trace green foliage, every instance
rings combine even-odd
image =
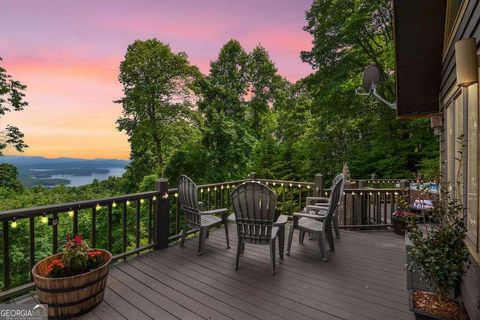
[[[15,192],[22,192],[24,188],[20,181],[18,179],[18,171],[16,167],[12,165],[3,163],[1,164],[0,165],[0,188]]]
[[[162,173],[165,156],[181,144],[179,143],[189,137],[194,128],[191,124],[195,119],[192,103],[193,99],[192,90],[193,81],[199,75],[198,68],[189,64],[186,53],[173,53],[169,46],[155,39],[145,41],[137,40],[127,48],[125,59],[121,62],[119,80],[123,86],[124,96],[117,102],[122,104],[124,114],[117,121],[118,129],[127,133],[131,147],[132,164],[126,169],[133,171],[137,184],[141,179],[135,171],[144,170],[143,174],[150,174],[154,168]]]
[[[79,235],[75,235],[73,239],[67,238],[64,247],[62,258],[65,267],[70,269],[73,271],[83,271],[87,269],[89,257],[88,254],[89,248],[85,241]]]
[[[463,216],[463,206],[453,197],[448,193],[446,186],[442,186],[440,195],[433,203],[434,209],[431,213],[433,222],[431,225],[427,224],[424,229],[416,225],[414,221],[410,222],[409,227],[410,231],[409,236],[414,246],[409,253],[410,262],[409,269],[417,272],[431,284],[435,292],[442,300],[446,299],[450,291],[458,289],[465,271],[464,263],[468,260],[469,252],[463,240],[466,234],[465,222]]]
[[[7,73],[6,69],[0,66],[0,118],[8,112],[23,110],[29,104],[24,100],[25,94],[26,86],[18,81],[13,79],[11,75]],[[4,131],[0,131],[0,157],[2,154],[2,150],[9,146],[13,147],[20,152],[28,147],[23,140],[24,135],[16,126],[7,125]],[[1,56],[0,61],[2,61]]]

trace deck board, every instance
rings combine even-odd
[[[412,320],[413,316],[408,307],[408,293],[406,289],[404,238],[387,231],[341,232],[342,239],[335,241],[336,249],[327,262],[321,262],[316,242],[306,239],[303,245],[299,245],[297,232],[292,245],[291,256],[286,256],[284,262],[277,265],[277,275],[271,276],[268,246],[247,245],[244,253],[241,257],[239,271],[234,270],[236,247],[236,230],[232,224],[230,231],[231,249],[226,249],[224,230],[212,230],[208,239],[202,257],[196,254],[198,239],[194,237],[187,240],[183,248],[178,245],[172,245],[168,249],[145,253],[114,265],[111,269],[104,302],[91,312],[79,319],[220,319],[283,320],[287,319],[304,320],[322,319],[329,320],[342,319],[349,320],[376,319]],[[22,301],[34,301],[35,296],[30,295]],[[22,299],[16,299],[12,302],[21,303]]]

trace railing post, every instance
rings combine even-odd
[[[316,174],[314,178],[315,188],[315,196],[322,196],[324,188],[323,175],[321,174]]]
[[[169,212],[168,187],[167,180],[162,178],[155,181],[155,189],[158,193],[155,205],[155,221],[154,228],[155,244],[154,249],[157,250],[168,247],[169,229],[170,229]]]
[[[358,188],[361,189],[366,188],[367,186],[367,182],[364,180],[358,180]]]
[[[406,190],[406,198],[405,200],[408,206],[410,203],[410,182],[408,180],[402,179],[399,184],[400,189],[405,190]]]
[[[250,173],[248,178],[251,180],[256,180],[257,178],[257,174],[256,172],[252,172]]]

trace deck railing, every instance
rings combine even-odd
[[[2,228],[1,245],[1,268],[2,272],[0,296],[1,301],[34,289],[30,271],[34,264],[47,255],[57,253],[66,235],[82,234],[91,247],[107,249],[113,253],[115,261],[148,250],[166,248],[170,242],[179,240],[183,222],[177,188],[168,188],[167,180],[157,180],[154,191],[124,195],[101,199],[74,202],[0,212],[0,224]],[[402,197],[408,197],[408,182],[402,181],[400,188],[358,188],[358,183],[355,182],[346,187],[338,213],[340,226],[346,228],[374,228],[391,226],[391,218]],[[267,184],[277,195],[277,206],[281,213],[288,215],[302,210],[308,196],[317,195],[329,196],[330,190],[324,187],[322,175],[316,175],[313,182],[304,182],[256,178],[256,174],[251,174],[247,179],[209,184],[199,185],[199,199],[206,210],[221,208],[228,208],[231,212],[230,194],[237,185],[249,180],[255,180]],[[191,229],[188,234],[195,233]]]

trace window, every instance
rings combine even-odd
[[[478,100],[478,85],[475,84],[468,87],[465,92],[468,96],[468,111],[467,154],[467,214],[467,235],[473,246],[478,249],[477,243],[478,233],[478,163]]]
[[[464,124],[463,120],[464,110],[463,99],[463,95],[459,95],[454,101],[455,112],[454,119],[454,134],[453,138],[455,147],[454,158],[455,165],[454,166],[454,184],[453,189],[458,200],[463,204],[464,188],[464,171],[466,160],[467,162],[466,156],[463,152],[465,140],[464,137]]]
[[[446,105],[446,128],[445,132],[446,136],[446,175],[445,180],[448,184],[450,193],[456,197],[463,205],[465,209],[465,215],[467,226],[467,238],[474,249],[478,252],[479,248],[478,244],[479,240],[479,201],[478,197],[479,193],[479,156],[479,133],[478,129],[479,113],[478,84],[475,84],[458,92]]]
[[[447,107],[446,135],[447,167],[447,173],[446,180],[449,186],[449,190],[453,192],[453,187],[455,184],[455,101],[451,101]]]

